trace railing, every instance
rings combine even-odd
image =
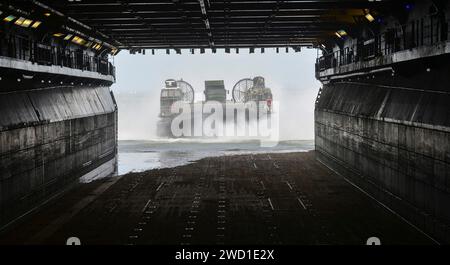
[[[450,34],[449,27],[449,21],[435,16],[433,17],[425,17],[411,22],[405,25],[400,26],[396,28],[392,28],[381,34],[364,40],[359,38],[356,45],[347,46],[343,49],[332,53],[327,54],[317,59],[316,64],[316,73],[328,69],[363,61],[367,61],[381,56],[393,54],[393,53],[422,46],[432,45],[440,42],[447,41]]]
[[[8,39],[0,40],[0,56],[14,58],[24,60],[43,65],[53,65],[67,67],[87,71],[96,72],[105,75],[111,75],[115,77],[115,67],[104,57],[88,55],[81,49],[70,49],[47,45],[41,43],[17,36],[15,36]]]

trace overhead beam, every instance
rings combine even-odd
[[[349,28],[356,25],[356,21],[360,21],[355,16],[362,16],[364,8],[374,8],[381,5],[385,8],[395,1],[391,0],[378,1],[360,0],[257,0],[168,0],[164,1],[124,0],[57,1],[39,0],[54,7],[122,43],[121,48],[152,47],[175,49],[182,47],[206,47],[213,48],[221,46],[232,48],[237,47],[252,47],[262,45],[285,46],[294,45],[314,45],[322,43],[324,39],[331,39],[337,30]]]

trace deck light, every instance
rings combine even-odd
[[[17,25],[22,25],[25,20],[25,18],[21,17],[19,18],[15,21],[16,26]]]
[[[80,45],[84,45],[86,43],[86,39],[85,41],[84,39],[77,36],[76,36],[72,39],[72,43],[73,42]]]
[[[72,38],[73,35],[72,34],[68,34],[64,39],[65,40],[70,40],[68,39]]]
[[[92,48],[98,50],[100,50],[102,47],[102,45],[98,43],[97,43],[93,45]]]
[[[62,33],[54,33],[53,36],[56,37],[60,37],[65,35]]]
[[[365,18],[370,22],[372,22],[376,19],[369,13],[368,12],[365,16]]]
[[[21,26],[24,27],[29,27],[33,22],[33,20],[27,19],[25,19],[22,24]]]
[[[42,23],[41,21],[35,21],[32,25],[31,27],[35,29],[39,27]]]
[[[12,15],[8,16],[3,19],[5,22],[9,22],[13,21],[16,17]]]
[[[111,51],[111,55],[115,56],[119,51],[117,48],[113,48]]]
[[[348,35],[346,34],[348,33],[344,30],[340,30],[338,31],[339,35],[344,36]]]
[[[29,27],[33,22],[33,20],[25,19],[25,20],[22,24],[21,26],[24,27]]]
[[[335,32],[335,35],[340,38],[342,38],[347,35],[347,32],[344,30],[339,30]]]

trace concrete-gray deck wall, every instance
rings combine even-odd
[[[319,154],[319,159],[338,171],[383,203],[425,232],[444,242],[450,242],[450,112],[449,104],[450,96],[448,92],[393,88],[371,84],[347,82],[338,82],[325,85],[315,108],[316,149]]]
[[[53,88],[23,92],[0,93],[0,227],[4,226],[63,190],[80,177],[106,163],[110,165],[116,158],[116,120],[117,114],[116,107],[108,87],[59,87]],[[113,166],[110,170],[111,174],[116,170]],[[107,171],[103,170],[102,175]]]

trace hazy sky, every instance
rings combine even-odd
[[[182,55],[175,54],[172,50],[171,55],[166,55],[165,51],[156,51],[156,55],[152,55],[148,50],[146,55],[139,54],[131,55],[125,50],[114,58],[117,69],[117,81],[113,88],[119,107],[119,139],[155,139],[155,127],[157,116],[159,112],[159,97],[160,91],[164,86],[164,81],[169,78],[182,79],[190,83],[194,87],[196,94],[196,100],[203,100],[204,80],[224,80],[226,89],[230,91],[229,97],[231,98],[231,89],[236,82],[243,78],[251,78],[259,75],[264,77],[266,81],[266,86],[271,88],[274,99],[280,101],[280,130],[282,139],[314,139],[313,117],[314,111],[314,103],[320,84],[314,77],[314,65],[316,57],[316,49],[304,49],[299,53],[294,53],[292,49],[288,54],[282,49],[278,55],[274,49],[266,49],[263,55],[257,49],[254,54],[249,54],[248,49],[240,50],[239,54],[234,53],[226,54],[220,49],[215,55],[208,51],[204,54],[192,54],[184,49]]]

